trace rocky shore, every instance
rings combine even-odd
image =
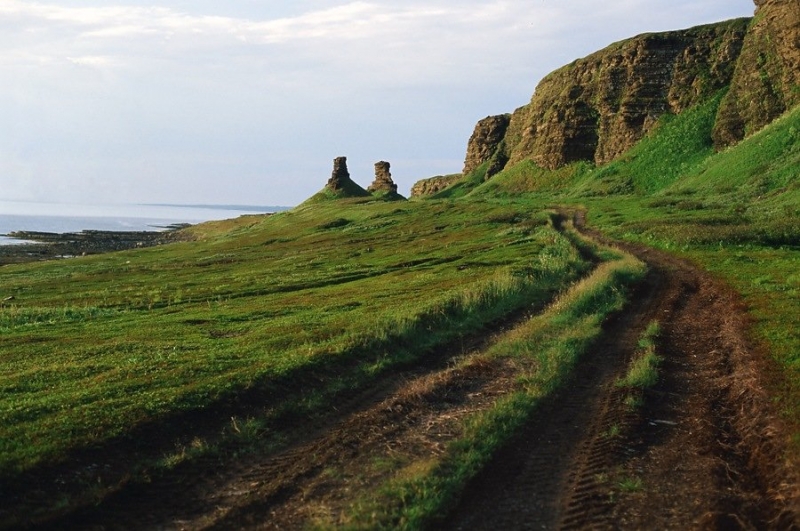
[[[0,265],[64,258],[159,245],[180,240],[181,236],[180,230],[189,225],[177,224],[166,227],[164,231],[114,231],[86,230],[75,233],[59,233],[28,231],[17,231],[4,235],[12,238],[28,242],[0,246]]]

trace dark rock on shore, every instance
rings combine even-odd
[[[166,231],[110,231],[88,230],[76,233],[57,233],[30,231],[16,231],[5,236],[32,243],[23,243],[8,245],[0,245],[0,265],[64,258],[159,245],[185,239],[180,230],[188,225],[179,224],[168,227]]]

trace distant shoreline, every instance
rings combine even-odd
[[[140,231],[155,232],[164,230],[180,223],[196,224],[211,221],[233,218],[246,214],[261,215],[283,211],[291,207],[228,204],[230,205],[198,204],[122,204],[100,205],[66,204],[4,201],[0,200],[0,245],[19,245],[21,238],[12,236],[12,233],[32,232],[61,234],[70,233],[78,233],[92,230],[122,232],[135,232]]]
[[[81,205],[28,203],[12,203],[0,201],[0,265],[62,258],[120,250],[158,245],[181,238],[178,232],[181,228],[209,221],[233,218],[243,215],[266,215],[287,210],[292,207],[245,205],[181,204]]]
[[[137,248],[149,247],[182,240],[179,230],[192,225],[180,223],[159,231],[118,231],[86,230],[79,232],[57,233],[33,231],[18,231],[9,233],[8,236],[23,242],[5,245],[0,244],[0,265],[66,258]]]

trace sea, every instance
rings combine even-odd
[[[34,231],[60,233],[75,232],[86,230],[129,231],[162,231],[176,224],[195,224],[207,221],[229,219],[248,214],[260,214],[277,212],[289,208],[276,206],[200,204],[142,204],[84,205],[80,204],[4,201],[0,200],[0,245],[27,243],[22,240],[11,238],[6,235],[15,231]]]

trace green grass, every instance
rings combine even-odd
[[[16,296],[12,304],[0,307],[0,334],[4,346],[0,374],[0,470],[5,476],[65,458],[74,449],[94,446],[180,412],[202,409],[253,387],[285,386],[311,371],[350,366],[350,372],[304,396],[293,407],[311,409],[344,387],[361,385],[393,366],[411,362],[439,344],[470,334],[518,308],[542,304],[588,268],[572,244],[548,225],[548,214],[501,202],[372,202],[352,201],[309,205],[269,217],[251,217],[193,228],[200,241],[56,262],[5,267],[0,271],[4,293]]]
[[[630,364],[628,371],[624,377],[617,381],[616,386],[631,389],[640,390],[645,390],[654,386],[658,381],[658,366],[661,361],[661,357],[656,353],[656,341],[661,329],[657,321],[653,321],[647,327],[639,341],[639,350]]]

